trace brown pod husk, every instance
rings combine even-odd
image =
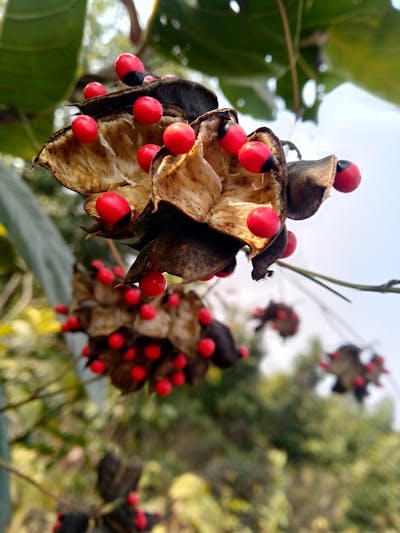
[[[255,317],[259,320],[259,322],[254,329],[255,332],[262,330],[267,324],[271,324],[274,330],[278,332],[281,337],[285,339],[289,337],[293,336],[297,333],[300,321],[297,314],[292,307],[282,302],[278,302],[270,301],[266,308]]]

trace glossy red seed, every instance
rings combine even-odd
[[[221,278],[225,278],[231,276],[233,273],[233,271],[229,271],[221,270],[217,272],[216,271],[214,275],[217,277]]]
[[[214,276],[214,274],[210,274],[210,275],[202,277],[201,280],[202,281],[206,281],[211,280]]]
[[[90,363],[89,368],[95,373],[100,374],[104,373],[106,369],[106,365],[105,362],[99,359],[97,359]]]
[[[109,335],[107,342],[109,347],[115,350],[119,350],[124,344],[125,340],[124,336],[120,333],[115,332]]]
[[[143,80],[146,83],[148,83],[156,80],[157,78],[154,76],[150,75],[146,75]]]
[[[137,491],[133,491],[127,494],[127,503],[132,507],[136,507],[138,504],[140,500],[140,499],[139,495]]]
[[[104,268],[104,266],[105,266],[103,261],[99,259],[95,259],[90,262],[92,263],[90,263],[93,268],[98,270]]]
[[[61,331],[64,333],[69,333],[71,331],[69,327],[68,323],[67,321],[62,324],[61,325]]]
[[[175,358],[171,361],[172,366],[176,369],[179,370],[183,369],[187,364],[187,359],[185,355],[183,353],[179,352]]]
[[[95,120],[91,117],[87,115],[79,115],[72,120],[71,126],[74,137],[81,143],[91,143],[95,141],[97,137],[98,133],[98,126]]]
[[[338,359],[336,358],[340,357],[340,351],[338,350],[334,352],[333,352],[329,354],[328,354],[331,359]]]
[[[367,363],[364,368],[367,373],[372,373],[376,371],[376,365],[371,362],[369,363]]]
[[[323,360],[319,361],[318,365],[322,368],[325,369],[329,366],[329,363]]]
[[[153,305],[149,304],[144,304],[140,307],[139,311],[140,317],[145,320],[150,320],[154,319],[157,313],[156,309]]]
[[[139,302],[141,297],[141,293],[139,289],[134,287],[125,290],[124,295],[124,301],[130,305],[137,305]]]
[[[160,379],[155,383],[154,388],[156,393],[161,396],[166,396],[170,394],[172,390],[172,386],[170,382],[166,379]]]
[[[132,54],[128,53],[123,53],[118,56],[115,62],[115,69],[117,76],[121,81],[130,86],[139,85],[143,82],[144,76],[144,66],[141,60],[136,56]]]
[[[130,361],[136,358],[136,349],[133,347],[131,347],[126,350],[123,355],[123,359],[126,361]]]
[[[239,150],[247,141],[247,136],[245,132],[242,127],[238,124],[232,123],[226,123],[224,129],[225,130],[218,131],[219,145],[226,151],[231,154],[237,154]]]
[[[86,344],[82,347],[81,354],[82,356],[87,357],[90,355],[90,349],[88,344]]]
[[[135,367],[134,365],[130,371],[130,375],[133,379],[137,381],[141,381],[145,379],[147,375],[147,371],[143,366],[137,365]]]
[[[105,192],[96,199],[96,209],[100,218],[104,223],[112,225],[118,223],[122,219],[129,216],[131,212],[131,208],[127,200],[119,194],[115,192]]]
[[[276,318],[279,320],[286,320],[288,317],[288,315],[286,311],[282,310],[278,310],[276,314]]]
[[[113,267],[113,269],[112,269],[114,273],[115,274],[120,277],[124,277],[125,275],[125,271],[122,267],[118,265],[118,266]]]
[[[135,516],[135,525],[138,530],[144,530],[147,528],[148,524],[148,520],[144,512],[138,510]]]
[[[294,233],[289,230],[287,233],[287,242],[286,247],[284,251],[281,256],[281,258],[285,258],[291,256],[295,251],[297,247],[297,239]]]
[[[103,268],[97,271],[97,279],[101,282],[107,285],[112,283],[114,281],[115,277],[115,276],[112,270],[108,268]]]
[[[216,346],[214,340],[206,337],[198,341],[197,348],[197,350],[202,357],[208,357],[212,356],[215,351]]]
[[[83,91],[84,97],[86,99],[92,98],[97,96],[101,96],[107,94],[107,89],[101,83],[97,82],[89,82],[85,87]]]
[[[376,356],[374,357],[374,361],[377,365],[381,366],[383,365],[385,361],[383,357],[381,356]]]
[[[146,296],[151,297],[155,297],[160,295],[166,290],[167,286],[167,282],[165,278],[162,273],[155,271],[147,272],[143,274],[139,282],[140,289]]]
[[[239,348],[239,354],[241,358],[242,359],[246,359],[248,358],[250,353],[248,347],[244,345],[241,345]]]
[[[64,304],[57,304],[54,308],[54,309],[56,313],[64,315],[68,313],[68,306]]]
[[[181,122],[175,122],[166,127],[163,133],[163,142],[170,152],[176,155],[187,153],[194,145],[196,138],[195,132],[189,124]]]
[[[133,105],[133,113],[136,121],[140,123],[146,124],[150,124],[157,123],[161,118],[163,114],[163,107],[160,101],[152,97],[148,96],[144,96],[138,98]]]
[[[365,378],[362,376],[355,376],[353,382],[353,383],[356,388],[360,388],[365,386],[366,382]]]
[[[176,386],[180,386],[183,385],[186,381],[186,377],[184,373],[185,372],[179,371],[172,373],[171,378],[172,384]]]
[[[161,354],[161,346],[158,344],[153,343],[148,345],[144,348],[144,354],[147,359],[152,360],[156,360],[160,358]]]
[[[175,308],[179,307],[180,303],[180,297],[178,294],[174,293],[168,297],[167,304],[170,308]]]
[[[269,207],[259,207],[252,210],[247,217],[247,225],[250,232],[259,237],[264,238],[271,238],[279,232],[281,224],[279,217],[273,209]]]
[[[199,322],[203,325],[207,325],[211,323],[213,319],[213,315],[211,311],[207,308],[204,307],[199,310],[198,314],[198,318]]]
[[[265,144],[260,141],[251,141],[244,144],[240,149],[238,153],[239,161],[244,168],[250,172],[257,173],[263,173],[272,169],[275,164],[275,160],[271,150]]]
[[[352,192],[357,189],[360,184],[361,180],[361,175],[359,167],[355,163],[345,160],[341,160],[337,162],[336,174],[335,179],[333,185],[334,188],[341,192],[347,193]]]
[[[75,331],[79,329],[80,329],[80,323],[79,319],[76,315],[72,315],[67,319],[67,323],[70,331]]]
[[[136,155],[138,163],[144,172],[148,173],[150,172],[151,164],[155,155],[156,155],[160,148],[160,146],[155,144],[145,144],[138,150]]]

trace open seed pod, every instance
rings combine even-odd
[[[237,153],[229,153],[219,143],[221,133],[225,127],[239,122],[233,109],[218,109],[216,96],[201,85],[176,78],[172,80],[161,80],[87,100],[79,106],[82,113],[95,119],[98,127],[98,137],[92,142],[78,142],[70,126],[56,132],[42,148],[34,163],[46,167],[63,185],[86,196],[84,208],[97,222],[86,231],[93,235],[126,240],[139,254],[126,278],[126,283],[135,283],[145,271],[167,272],[181,277],[184,282],[195,281],[222,270],[233,261],[238,250],[245,246],[253,263],[252,277],[257,280],[267,276],[269,267],[284,251],[287,240],[285,221],[287,215],[298,220],[313,215],[328,194],[336,174],[336,156],[330,156],[319,161],[300,161],[286,164],[282,144],[270,129],[263,127],[248,135],[248,141],[257,141],[267,146],[272,154],[274,163],[264,171],[253,172],[245,169],[239,161]],[[162,145],[164,129],[174,122],[188,122],[196,134],[194,145],[186,153],[173,154],[165,146],[154,156],[149,173],[143,171],[136,158],[138,150],[145,144]],[[105,222],[99,214],[96,201],[104,192],[115,192],[127,201],[131,209],[130,214],[117,222]],[[247,216],[259,207],[272,209],[280,219],[280,230],[271,237],[257,236],[247,225]],[[163,105],[163,116],[157,123],[140,123],[132,114],[132,104],[141,96],[152,96]]]
[[[207,309],[209,320],[201,321],[200,311],[205,309],[203,302],[193,290],[185,292],[182,285],[153,298],[146,297],[138,287],[124,287],[122,277],[116,276],[113,282],[107,284],[100,280],[96,268],[88,272],[76,265],[72,283],[72,299],[66,324],[74,318],[73,331],[84,331],[90,338],[83,354],[88,360],[88,365],[93,371],[109,375],[111,382],[125,394],[142,388],[146,383],[160,395],[169,394],[173,386],[180,386],[186,382],[194,384],[206,374],[210,362],[222,368],[235,365],[240,358],[239,350],[227,326],[213,319]],[[135,290],[137,297],[133,304],[127,293]]]
[[[273,329],[277,331],[282,338],[285,338],[293,336],[297,333],[299,325],[299,318],[293,307],[281,302],[270,301],[265,309],[257,308],[253,313],[253,318],[259,320],[259,324],[254,329],[256,332],[261,330],[269,323]]]

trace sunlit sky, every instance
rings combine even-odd
[[[361,169],[363,178],[359,189],[349,195],[333,191],[316,215],[305,221],[288,221],[286,226],[298,236],[299,246],[295,254],[287,262],[340,279],[362,284],[380,284],[400,277],[400,218],[397,210],[400,194],[399,163],[400,109],[371,95],[347,82],[326,96],[320,108],[318,123],[295,123],[292,113],[281,112],[276,121],[261,123],[272,129],[282,139],[289,139],[298,146],[304,159],[316,159],[334,153],[341,159],[354,160]],[[275,276],[271,280],[256,282],[251,280],[249,264],[243,254],[234,275],[221,281],[218,287],[224,297],[236,301],[249,313],[256,305],[265,306],[270,299],[281,300],[294,306],[301,319],[301,327],[298,336],[285,342],[281,341],[273,331],[264,332],[264,343],[268,354],[262,366],[267,373],[290,367],[290,363],[297,354],[308,349],[311,338],[320,337],[327,352],[335,350],[340,344],[350,342],[362,347],[371,346],[384,357],[391,374],[382,378],[383,387],[379,389],[370,385],[370,395],[366,401],[367,407],[388,396],[396,402],[395,427],[400,429],[400,389],[399,324],[400,294],[369,293],[336,287],[352,301],[347,303],[314,284],[281,268],[276,268]],[[136,4],[141,22],[145,23],[151,12],[153,1],[137,0]],[[240,116],[240,122],[248,134],[262,124],[249,117]]]

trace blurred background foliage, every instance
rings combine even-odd
[[[320,0],[274,1],[158,0],[147,25],[138,26],[133,2],[35,0],[3,0],[0,58],[0,222],[0,407],[0,456],[56,496],[89,505],[98,503],[93,490],[96,463],[110,447],[126,460],[138,456],[146,467],[140,484],[147,511],[161,510],[165,517],[154,532],[243,533],[393,533],[400,530],[400,435],[392,430],[392,406],[385,402],[369,413],[348,397],[320,396],[315,389],[322,377],[315,365],[324,350],[316,339],[290,372],[267,377],[259,371],[260,360],[268,356],[263,345],[243,323],[240,308],[229,313],[236,338],[250,347],[250,358],[231,371],[210,370],[204,382],[163,399],[142,392],[125,397],[100,382],[95,390],[84,386],[90,376],[75,370],[82,343],[63,340],[52,306],[69,298],[69,271],[74,259],[86,264],[96,256],[110,262],[110,253],[103,240],[84,239],[81,227],[89,224],[78,196],[60,187],[43,169],[31,170],[32,158],[50,133],[68,123],[87,81],[99,80],[111,88],[116,84],[112,63],[121,51],[138,52],[151,72],[184,75],[221,91],[235,108],[266,120],[285,107],[304,119],[315,117],[322,96],[346,79],[398,104],[400,92],[399,49],[400,14],[388,1],[366,0],[327,2]],[[0,532],[9,519],[9,533],[50,532],[58,502],[17,476],[10,481],[6,470],[0,468]],[[307,105],[303,98],[305,86],[315,95]],[[50,258],[51,268],[42,263],[35,250]],[[120,254],[129,262],[126,249],[119,245]],[[8,502],[10,484],[12,507]]]

